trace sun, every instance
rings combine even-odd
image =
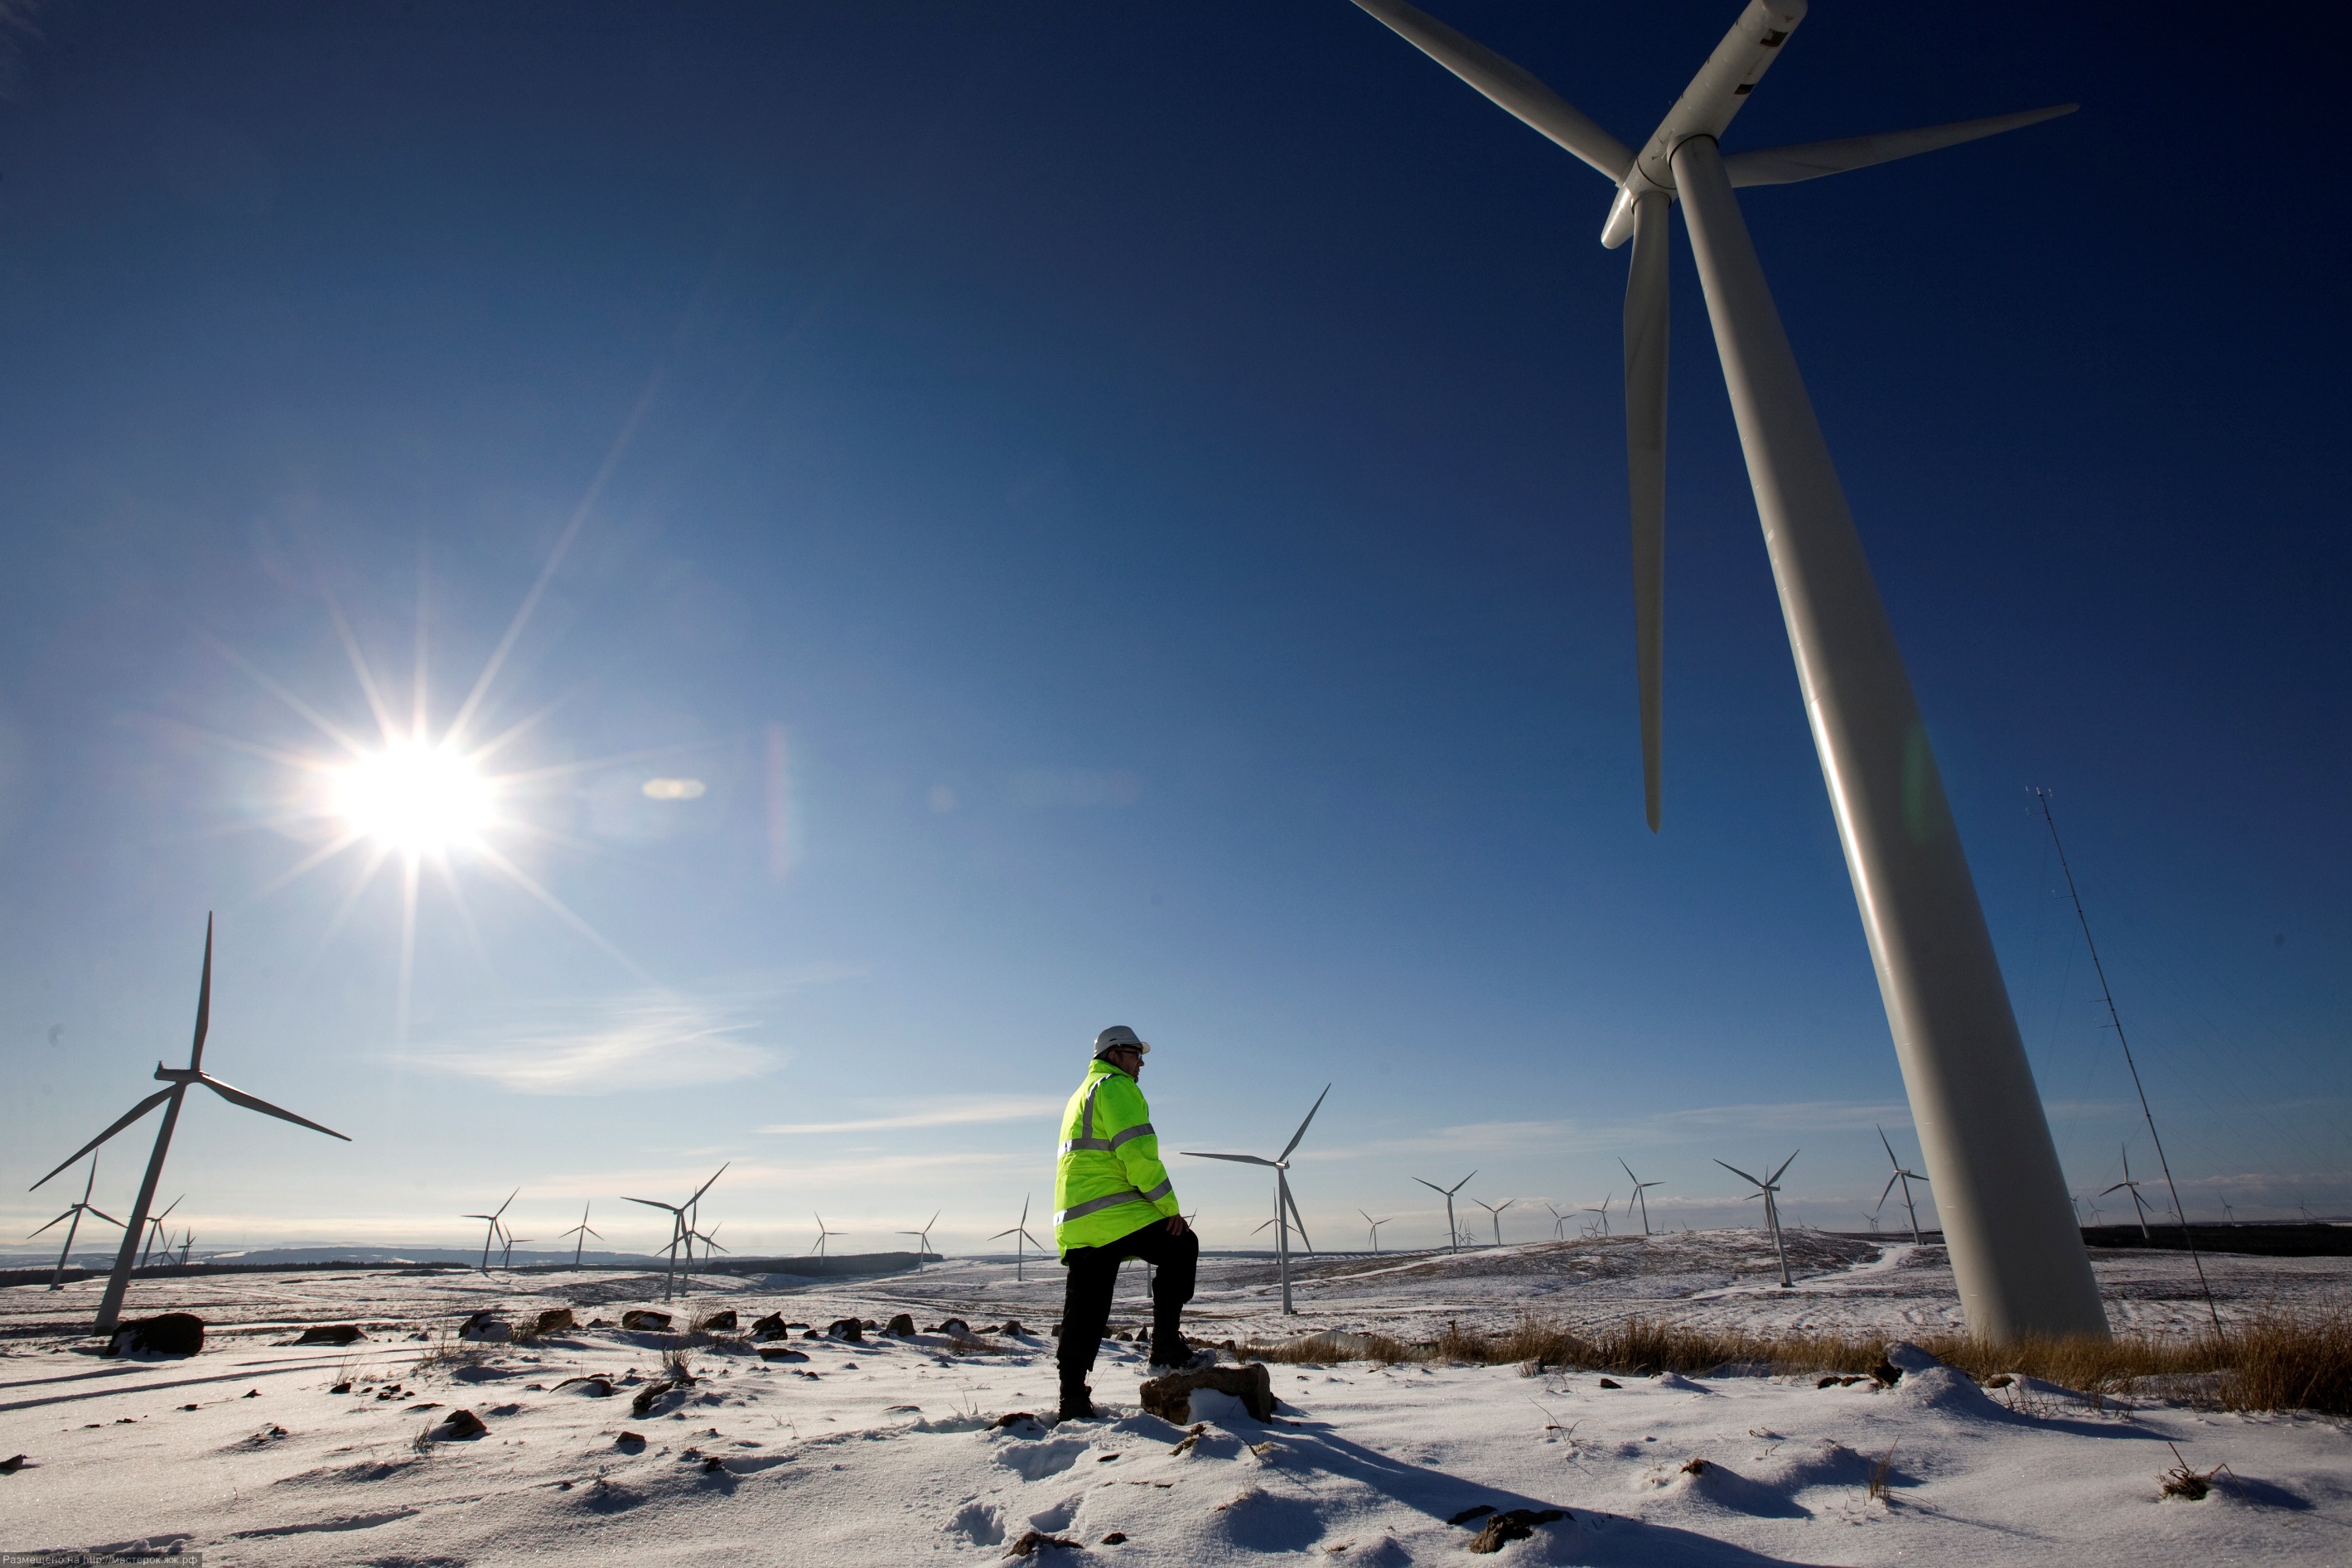
[[[412,742],[394,742],[379,750],[365,753],[338,773],[334,780],[334,810],[351,832],[373,840],[382,847],[412,855],[445,853],[453,849],[478,846],[493,818],[493,788],[467,758],[447,749]]]

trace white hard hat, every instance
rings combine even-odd
[[[1131,1047],[1140,1053],[1149,1053],[1151,1049],[1150,1045],[1140,1039],[1131,1028],[1124,1025],[1113,1025],[1100,1031],[1094,1041],[1093,1055],[1097,1057],[1116,1047]]]

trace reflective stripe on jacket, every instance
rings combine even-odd
[[[1161,1161],[1147,1103],[1137,1081],[1109,1063],[1097,1059],[1065,1109],[1056,1168],[1054,1224],[1057,1247],[1065,1256],[1071,1249],[1106,1244],[1181,1210]]]

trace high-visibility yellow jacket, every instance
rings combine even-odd
[[[1065,1110],[1056,1168],[1054,1224],[1057,1247],[1065,1257],[1071,1249],[1107,1244],[1181,1210],[1159,1151],[1146,1101],[1137,1081],[1106,1061],[1096,1060]]]

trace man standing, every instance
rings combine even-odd
[[[1173,1195],[1139,1081],[1143,1057],[1152,1048],[1126,1025],[1114,1025],[1097,1035],[1087,1076],[1066,1107],[1056,1168],[1055,1236],[1067,1273],[1065,1308],[1057,1353],[1062,1419],[1093,1418],[1087,1381],[1106,1326],[1121,1261],[1139,1257],[1153,1266],[1154,1322],[1150,1361],[1154,1367],[1182,1367],[1191,1355],[1181,1332],[1181,1309],[1193,1295],[1199,1245]]]

